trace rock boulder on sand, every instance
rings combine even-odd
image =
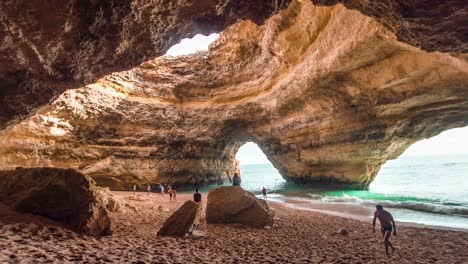
[[[245,190],[238,186],[224,186],[212,190],[208,193],[206,213],[206,219],[208,223],[219,224],[240,224],[251,227],[260,228],[267,226],[272,226],[274,221],[274,212],[270,209],[265,201],[255,197],[255,195]]]
[[[113,195],[108,187],[102,188],[104,187],[96,187],[97,195],[98,198],[106,208],[109,212],[125,212],[127,206],[128,207],[130,206],[120,199],[117,198]]]
[[[28,168],[30,169],[17,168],[16,170],[6,171],[0,171],[0,200],[17,211],[35,214],[58,221],[67,225],[76,231],[93,235],[104,235],[110,233],[110,220],[106,206],[103,202],[103,193],[99,193],[92,179],[72,169],[44,168]]]
[[[201,212],[201,205],[189,200],[184,203],[181,207],[168,218],[158,233],[159,236],[178,236],[180,237],[192,232],[198,225],[200,220]]]

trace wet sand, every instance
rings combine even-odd
[[[468,263],[468,233],[448,230],[402,226],[398,230],[398,237],[391,237],[397,247],[395,254],[389,257],[384,256],[383,244],[380,232],[373,234],[370,223],[357,220],[308,211],[293,209],[279,203],[270,202],[271,207],[275,210],[277,219],[274,226],[269,230],[263,229],[259,230],[230,225],[212,225],[202,224],[196,237],[181,238],[157,237],[156,233],[163,223],[185,200],[190,199],[192,195],[178,194],[178,203],[170,203],[167,195],[162,197],[152,193],[149,198],[143,192],[137,195],[139,200],[127,199],[134,194],[128,192],[112,192],[118,197],[134,207],[136,211],[127,208],[126,212],[111,213],[113,229],[113,235],[99,238],[79,235],[54,222],[40,217],[15,213],[0,204],[0,263],[184,263]],[[350,234],[345,236],[336,233],[341,228],[345,228]],[[158,210],[160,206],[171,210],[167,212]],[[206,203],[206,195],[202,198]]]

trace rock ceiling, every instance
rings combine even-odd
[[[41,9],[29,12],[24,21],[13,23],[12,13],[31,8],[32,3],[7,1],[3,3],[1,34],[5,35],[0,51],[0,78],[3,82],[0,113],[4,130],[0,134],[0,169],[43,166],[74,168],[96,179],[99,184],[123,189],[134,183],[163,182],[182,184],[206,184],[226,181],[239,168],[234,154],[245,141],[255,141],[285,178],[299,181],[364,185],[370,182],[386,160],[395,158],[417,140],[435,135],[450,128],[468,125],[468,73],[466,24],[467,4],[462,1],[446,1],[436,8],[427,1],[412,1],[411,5],[396,1],[345,1],[344,5],[328,1],[297,1],[277,1],[267,4],[263,1],[246,1],[245,6],[226,1],[183,1],[157,8],[142,1],[119,1],[109,6],[96,5],[91,13],[83,11],[86,7],[75,4],[56,8],[61,15],[51,16]],[[179,57],[157,57],[181,38],[199,32],[211,32],[224,29],[219,39],[205,52]],[[51,27],[50,23],[61,24],[61,28]],[[41,23],[32,23],[26,19],[35,19]]]

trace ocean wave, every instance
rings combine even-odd
[[[455,215],[459,216],[468,217],[468,206],[460,203],[450,202],[444,202],[436,200],[420,199],[425,201],[401,201],[401,200],[409,198],[405,197],[392,197],[395,199],[399,200],[399,201],[383,200],[371,200],[363,199],[345,194],[342,196],[322,196],[319,200],[324,202],[333,203],[351,203],[360,204],[366,206],[374,206],[379,204],[385,207],[406,209],[423,212],[450,215]],[[316,194],[314,198],[319,198]],[[419,199],[414,198],[415,200]]]
[[[468,208],[464,207],[444,205],[442,204],[435,204],[415,202],[381,202],[375,203],[375,201],[372,205],[380,204],[385,207],[394,208],[401,208],[406,209],[423,212],[432,213],[451,215],[456,215],[466,217],[468,217]]]

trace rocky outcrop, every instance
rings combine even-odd
[[[117,198],[113,195],[108,187],[102,188],[104,187],[97,187],[95,188],[96,192],[96,198],[98,199],[98,203],[104,205],[106,209],[110,212],[125,212],[127,207],[132,208],[128,204],[121,200]]]
[[[104,204],[101,203],[102,199],[97,192],[94,182],[88,177],[80,173],[70,169],[42,168],[25,169],[19,168],[13,171],[0,171],[0,198],[4,203],[18,211],[40,215],[63,223],[71,227],[77,231],[93,235],[105,235],[110,233],[110,219]]]
[[[151,1],[138,0],[106,1],[50,1],[6,0],[0,2],[0,82],[2,86],[0,93],[0,129],[4,128],[7,122],[28,114],[37,107],[44,105],[67,89],[74,88],[93,82],[104,75],[117,71],[129,69],[149,59],[159,56],[183,38],[190,37],[198,33],[206,34],[219,31],[240,19],[247,19],[260,23],[283,5],[275,5],[269,1],[253,0],[243,1],[211,0],[190,1],[186,0],[169,2],[161,0]]]
[[[61,94],[53,103],[42,108],[34,115],[3,131],[0,137],[0,168],[49,166],[73,168],[94,178],[99,184],[116,188],[128,188],[134,184],[157,183],[204,185],[228,181],[239,168],[234,156],[240,146],[247,141],[256,142],[283,176],[293,181],[366,186],[375,176],[384,162],[397,157],[411,144],[421,139],[433,136],[447,129],[468,125],[468,65],[464,37],[453,27],[440,29],[453,31],[454,44],[423,46],[429,50],[453,51],[449,53],[428,52],[416,47],[389,23],[364,15],[369,10],[352,6],[362,12],[347,8],[352,1],[345,1],[347,5],[316,6],[309,1],[296,0],[260,25],[244,20],[228,27],[211,47],[209,52],[175,58],[167,57],[149,59],[130,70],[117,72],[104,76],[96,82]],[[387,15],[404,25],[409,17],[401,8],[392,8]],[[411,1],[414,5],[414,14],[422,17],[429,7],[420,1]],[[414,39],[429,43],[428,37],[435,34],[431,29],[422,29]],[[102,65],[98,59],[88,71],[97,72],[94,68]],[[385,14],[371,13],[373,17],[382,18]],[[88,61],[76,62],[84,69]],[[446,1],[448,7],[457,1]],[[109,60],[115,62],[112,55]]]
[[[169,217],[161,228],[158,232],[158,236],[166,236],[183,237],[187,235],[192,233],[198,226],[200,222],[201,212],[201,205],[196,203],[192,201],[186,201],[182,206]]]
[[[206,219],[207,223],[216,224],[240,224],[246,226],[257,228],[262,228],[268,226],[272,226],[274,222],[274,212],[269,208],[267,203],[263,200],[256,198],[254,194],[244,190],[238,186],[224,186],[209,191],[207,198]]]
[[[340,2],[348,8],[357,9],[364,14],[375,18],[384,25],[396,35],[400,41],[419,47],[427,51],[436,51],[458,53],[468,53],[468,36],[466,33],[466,18],[468,15],[468,3],[463,0],[435,1],[429,0],[339,0],[313,0],[314,3],[320,5],[335,5]]]

